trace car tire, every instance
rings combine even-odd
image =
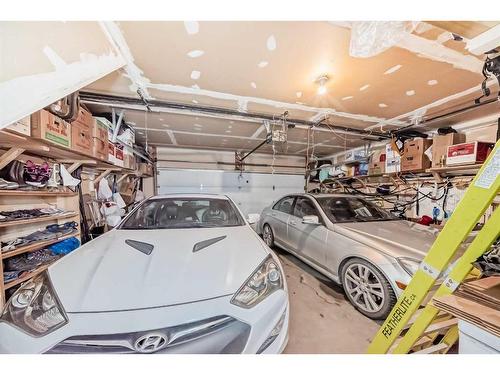
[[[274,235],[272,229],[269,224],[264,224],[263,229],[262,236],[263,234],[263,239],[267,246],[271,248],[274,247]]]
[[[354,307],[364,315],[372,319],[385,319],[390,312],[397,300],[396,296],[387,278],[371,263],[362,259],[354,258],[347,261],[342,267],[341,273],[342,277],[342,283],[346,296]]]

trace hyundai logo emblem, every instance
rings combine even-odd
[[[168,340],[166,335],[159,333],[150,334],[144,335],[137,339],[134,346],[136,351],[140,353],[153,353],[158,351],[164,348],[168,344]]]

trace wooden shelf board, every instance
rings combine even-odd
[[[40,222],[56,220],[73,217],[78,216],[79,216],[79,213],[74,212],[76,213],[69,213],[61,215],[50,215],[36,218],[21,220],[17,220],[5,222],[0,222],[0,228],[14,226],[18,225],[22,225]]]
[[[34,138],[28,136],[16,134],[9,131],[2,130],[0,133],[1,138],[0,145],[9,147],[10,146],[17,146],[26,149],[25,153],[35,156],[41,156],[55,160],[76,160],[81,159],[88,162],[91,161],[95,161],[97,167],[108,169],[108,168],[112,168],[118,171],[134,171],[128,168],[117,166],[79,151],[63,148],[45,140]]]
[[[0,190],[0,196],[34,196],[47,197],[51,196],[58,197],[67,197],[76,196],[78,193],[70,191],[64,192],[56,192],[44,190],[25,190],[27,191],[21,190]]]
[[[460,165],[443,167],[431,168],[426,170],[426,172],[447,172],[466,171],[480,169],[482,165],[483,164],[472,164],[470,165]]]
[[[33,270],[22,277],[12,281],[5,284],[4,283],[4,288],[5,290],[11,288],[20,284],[30,279],[46,270],[50,265],[54,263],[55,262],[51,262],[51,263],[43,265]]]
[[[34,243],[24,246],[17,248],[17,249],[2,253],[1,256],[2,259],[6,259],[20,254],[31,252],[38,250],[50,245],[61,241],[70,238],[74,237],[79,235],[79,231],[76,231],[69,234],[54,239],[42,241],[38,241]]]

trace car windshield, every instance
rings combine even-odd
[[[356,197],[317,197],[316,199],[329,219],[333,222],[360,222],[373,221],[400,220],[398,218],[387,211],[379,207],[372,203]]]
[[[141,205],[120,225],[119,229],[157,229],[180,228],[203,228],[222,227],[239,226],[244,225],[244,221],[232,202],[226,199],[210,198],[167,198],[163,199],[152,199],[145,202]]]

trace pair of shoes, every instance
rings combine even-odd
[[[47,162],[43,162],[42,164],[38,165],[29,160],[24,164],[24,169],[23,178],[26,184],[31,185],[37,187],[43,187],[47,185],[47,183],[51,176],[52,170]]]
[[[29,271],[34,269],[44,264],[49,263],[60,257],[59,255],[56,255],[50,250],[46,248],[45,249],[41,249],[31,253],[23,254],[9,258],[5,260],[5,271]]]
[[[3,190],[11,190],[19,188],[19,184],[15,182],[8,181],[2,178],[0,178],[0,189]]]
[[[27,271],[4,271],[3,274],[3,279],[4,283],[7,283],[15,280],[23,276],[26,272]]]
[[[56,233],[60,235],[65,235],[70,233],[74,231],[78,226],[78,224],[74,221],[70,221],[72,222],[68,222],[61,224],[53,224],[46,226],[46,230],[52,233]]]

